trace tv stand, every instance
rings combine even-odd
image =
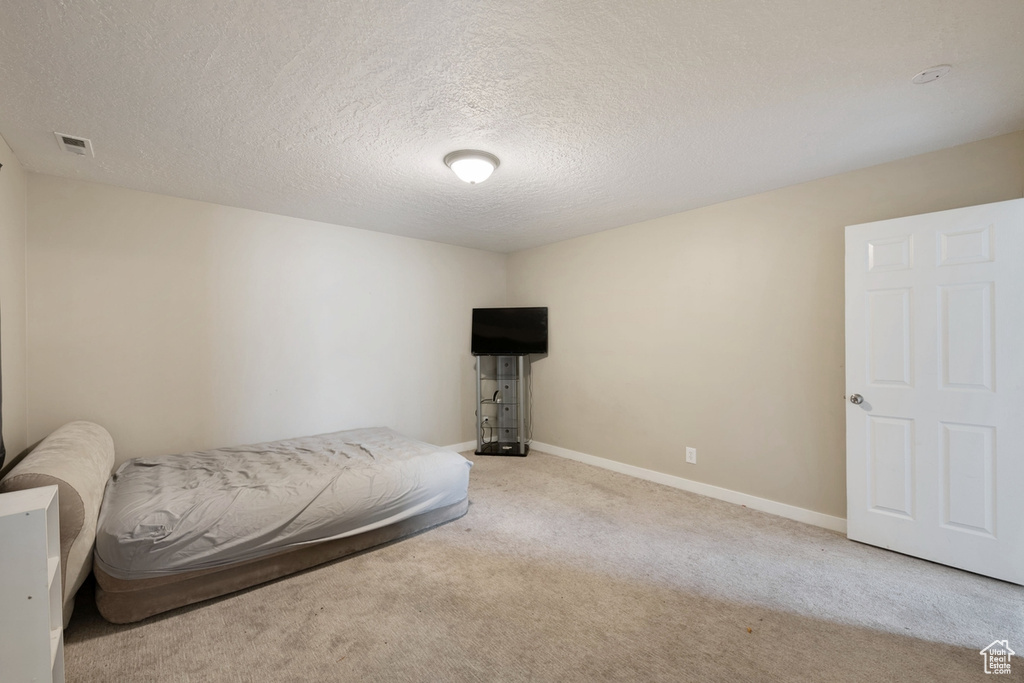
[[[476,359],[477,385],[477,455],[527,456],[529,450],[528,435],[528,389],[526,380],[529,372],[529,357],[525,355],[478,355]]]

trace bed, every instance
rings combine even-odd
[[[96,599],[101,614],[111,622],[126,623],[235,591],[421,531],[460,517],[469,509],[467,496],[470,462],[457,453],[407,438],[387,428],[371,428],[195,453],[128,460],[117,469],[106,486],[100,510],[93,567],[97,582]]]

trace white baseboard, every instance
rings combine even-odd
[[[476,441],[467,441],[460,443],[441,447],[447,450],[451,450],[457,452],[463,452],[469,450],[476,450]]]
[[[531,449],[574,460],[631,476],[732,503],[745,506],[749,508],[846,534],[847,524],[845,519],[719,487],[615,461],[535,441],[531,445]],[[473,442],[470,447],[476,447]]]

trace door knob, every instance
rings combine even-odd
[[[850,402],[855,405],[859,405],[863,403],[863,397],[859,394],[852,394],[850,397]]]

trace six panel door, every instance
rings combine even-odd
[[[860,403],[847,402],[848,538],[1024,585],[1024,199],[1004,202],[852,226],[846,228],[846,327],[847,393]]]

